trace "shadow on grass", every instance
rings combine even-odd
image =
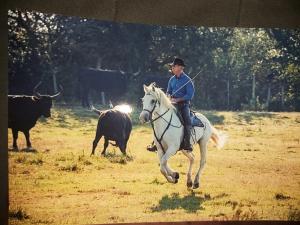
[[[23,153],[36,153],[38,152],[37,149],[31,148],[26,148],[18,149],[12,148],[8,148],[9,153],[10,152]]]
[[[220,124],[224,124],[224,119],[226,118],[222,115],[218,115],[217,112],[203,112],[203,116],[204,114],[210,122],[215,125],[217,124],[222,125]]]
[[[211,199],[209,198],[196,196],[196,194],[192,193],[186,196],[182,197],[180,197],[178,193],[173,193],[171,196],[167,195],[163,196],[158,205],[151,208],[152,212],[159,212],[167,210],[183,209],[188,213],[194,213],[199,210],[205,210],[202,206],[203,202],[204,202]]]
[[[129,155],[117,154],[115,152],[113,153],[108,153],[108,152],[104,155],[101,156],[104,157],[108,159],[111,163],[123,164],[127,164],[129,162],[133,161],[133,157]]]
[[[41,123],[44,124],[48,124],[47,118],[46,118],[42,116],[37,120]]]
[[[241,112],[243,113],[238,113],[237,116],[236,115],[238,121],[242,121],[243,120],[248,123],[250,123],[252,120],[260,118],[272,118],[276,115],[275,114],[268,112]]]
[[[93,112],[89,109],[81,107],[72,107],[67,109],[67,114],[71,117],[80,122],[84,122],[89,123],[93,118],[97,118],[98,116]]]
[[[77,108],[72,110],[71,109],[70,114],[75,117],[75,119],[81,122],[89,122],[87,123],[91,122],[91,119],[96,118],[100,117],[95,112],[93,112],[90,110],[86,108]]]
[[[65,128],[71,128],[75,126],[78,126],[78,122],[81,126],[82,123],[86,124],[91,123],[93,119],[97,119],[98,115],[89,109],[78,106],[61,106],[57,107],[56,105],[56,112],[51,117],[54,121],[58,122],[58,127]],[[43,123],[50,123],[42,117],[38,120]]]

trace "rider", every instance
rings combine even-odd
[[[183,118],[184,122],[184,135],[183,150],[193,151],[190,141],[191,133],[192,124],[191,126],[190,111],[190,102],[194,95],[195,89],[190,77],[184,73],[183,69],[184,69],[185,65],[183,60],[179,58],[175,58],[173,62],[168,65],[172,68],[170,70],[174,75],[170,78],[168,83],[167,94],[170,98],[172,102],[176,107],[181,114]],[[156,151],[156,146],[148,146],[146,150],[152,151]]]

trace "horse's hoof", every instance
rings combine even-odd
[[[199,187],[199,183],[194,183],[193,188],[194,189],[200,188]]]
[[[36,149],[35,149],[30,146],[25,148],[24,147],[23,151],[28,152],[36,152]]]
[[[177,172],[175,172],[175,176],[174,177],[175,179],[179,179],[179,173]]]
[[[193,186],[193,182],[191,181],[192,182],[187,182],[187,187],[190,188]]]
[[[175,180],[174,184],[178,183],[178,179],[175,179]]]

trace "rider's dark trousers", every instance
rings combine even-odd
[[[192,124],[191,125],[190,112],[190,106],[189,102],[182,102],[175,104],[175,106],[177,109],[181,114],[183,118],[185,126],[189,126],[189,128]]]
[[[190,106],[189,102],[182,102],[175,104],[175,105],[177,109],[181,114],[183,118],[184,122],[184,140],[185,146],[189,146],[191,147],[190,143],[191,131],[192,126],[190,116]]]

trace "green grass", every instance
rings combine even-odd
[[[179,172],[180,178],[177,184],[169,184],[160,173],[156,154],[146,151],[146,146],[152,141],[152,132],[149,125],[142,126],[138,124],[138,111],[132,115],[134,126],[128,145],[127,156],[123,156],[118,148],[109,145],[106,157],[101,156],[103,140],[99,143],[94,156],[90,155],[97,122],[97,115],[79,107],[55,107],[52,111],[52,117],[46,120],[41,119],[31,131],[31,139],[35,151],[9,151],[9,224],[81,224],[127,222],[217,220],[299,220],[300,194],[300,125],[300,113],[217,112],[213,111],[203,112],[217,128],[226,132],[230,137],[223,150],[217,150],[210,141],[208,148],[207,163],[201,181],[200,189],[191,191],[186,188],[186,177],[188,161],[182,153],[177,153],[169,162],[172,168]],[[20,133],[18,142],[20,150],[26,148],[25,139]],[[199,148],[195,146],[196,159],[194,172],[199,165]],[[9,145],[12,145],[11,133],[9,130]]]

